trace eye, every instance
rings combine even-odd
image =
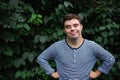
[[[68,25],[64,27],[67,29],[69,29],[71,27]]]
[[[79,24],[74,24],[74,28],[75,27],[79,26]]]

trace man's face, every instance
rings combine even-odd
[[[64,22],[64,31],[66,35],[67,38],[73,39],[77,39],[81,36],[82,28],[83,27],[81,23],[80,25],[80,22],[76,19],[70,19],[72,20],[68,20]]]

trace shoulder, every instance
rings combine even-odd
[[[84,42],[89,45],[94,44],[96,44],[96,42],[91,40],[85,39],[85,41]]]
[[[88,46],[89,47],[93,47],[91,48],[98,46],[99,44],[92,40],[85,39],[84,43],[86,43],[84,44]]]
[[[92,49],[97,49],[103,47],[101,45],[94,41],[85,39],[85,44]]]

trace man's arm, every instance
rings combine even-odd
[[[107,74],[110,70],[115,62],[115,58],[110,52],[106,50],[102,47],[96,43],[95,42],[94,51],[97,58],[102,60],[102,64],[98,67],[98,70],[102,73]]]
[[[38,62],[43,70],[45,71],[47,75],[49,75],[55,71],[51,66],[49,63],[49,59],[53,59],[54,58],[55,48],[54,50],[54,45],[52,45],[49,47],[40,54],[37,58]]]

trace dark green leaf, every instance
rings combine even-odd
[[[19,60],[15,60],[14,63],[14,64],[16,68],[20,67],[21,62]]]
[[[15,75],[15,78],[19,78],[21,75],[21,71],[17,71]]]
[[[31,53],[30,55],[29,53],[28,60],[32,63],[34,59],[34,55]]]
[[[6,46],[4,49],[4,54],[8,56],[12,56],[13,54],[13,53],[10,47]]]
[[[25,29],[29,31],[31,29],[29,25],[25,23],[24,26]]]
[[[24,60],[27,59],[27,58],[29,54],[29,52],[24,52],[22,55],[22,57]]]

